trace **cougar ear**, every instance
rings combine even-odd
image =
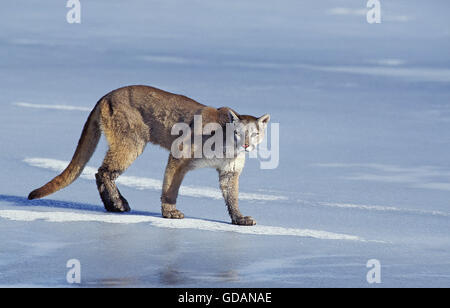
[[[228,111],[229,121],[231,123],[238,122],[240,119],[239,118],[233,110],[229,109]]]
[[[270,115],[268,114],[266,114],[262,116],[258,119],[258,123],[265,125],[267,125],[270,119]]]

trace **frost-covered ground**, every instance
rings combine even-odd
[[[450,26],[448,1],[382,1],[382,24],[367,24],[364,1],[174,1],[82,1],[82,21],[80,25],[66,23],[65,1],[15,1],[2,2],[0,13],[0,286],[66,286],[67,260],[75,258],[81,261],[82,286],[229,287],[367,287],[368,259],[380,260],[382,287],[450,287]],[[253,216],[259,224],[251,228],[230,225],[214,170],[198,170],[187,175],[177,204],[187,218],[178,222],[160,218],[160,186],[168,153],[151,145],[121,178],[118,185],[134,211],[124,215],[105,213],[92,178],[107,148],[103,139],[81,178],[71,186],[44,199],[31,202],[25,199],[29,192],[55,176],[71,158],[88,113],[99,98],[112,89],[129,84],[147,84],[192,97],[202,103],[218,107],[229,106],[241,113],[260,115],[270,112],[272,121],[280,124],[280,165],[274,170],[260,170],[258,160],[249,159],[241,179],[241,209],[244,214]]]

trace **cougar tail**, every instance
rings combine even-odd
[[[99,102],[91,112],[85,124],[75,152],[71,161],[64,171],[49,182],[43,186],[31,192],[28,197],[29,200],[41,198],[51,194],[69,185],[77,179],[90,159],[94,152],[101,136],[101,131],[99,121]]]

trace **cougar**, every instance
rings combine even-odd
[[[171,133],[174,125],[181,122],[192,128],[195,116],[201,116],[203,128],[209,123],[215,123],[224,129],[231,128],[234,153],[221,157],[202,157],[188,156],[176,157],[171,151],[165,171],[161,199],[162,217],[178,219],[184,218],[184,214],[175,207],[180,186],[184,177],[189,170],[205,167],[212,167],[218,171],[220,187],[233,225],[255,225],[256,221],[252,217],[242,215],[238,206],[238,195],[239,177],[245,164],[245,153],[254,149],[263,139],[270,116],[266,114],[258,118],[250,115],[240,115],[229,107],[223,107],[218,109],[201,104],[185,96],[174,94],[149,86],[136,85],[117,89],[102,97],[91,112],[85,124],[75,152],[71,161],[62,173],[43,186],[29,193],[28,199],[35,199],[47,196],[69,185],[77,179],[93,154],[103,131],[109,146],[108,150],[101,166],[95,176],[97,187],[106,210],[112,212],[130,212],[130,206],[116,186],[115,181],[133,162],[143,151],[147,143],[152,143],[173,151],[173,143],[181,135]],[[192,154],[198,148],[198,144],[191,147]],[[201,140],[203,145],[207,136],[203,133]],[[192,132],[189,140],[195,139],[195,132]]]

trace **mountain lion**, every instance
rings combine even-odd
[[[100,99],[90,114],[85,124],[75,152],[70,163],[64,171],[42,187],[31,192],[27,199],[42,198],[67,186],[77,179],[93,154],[103,131],[109,145],[109,149],[100,168],[95,176],[98,189],[106,210],[113,212],[125,212],[130,210],[127,200],[122,196],[115,184],[115,180],[124,172],[143,151],[147,143],[154,143],[170,151],[173,143],[180,136],[171,132],[176,123],[184,123],[192,128],[195,116],[201,116],[203,127],[209,123],[217,123],[222,128],[232,128],[233,149],[235,150],[232,156],[207,158],[194,156],[177,158],[170,152],[162,188],[161,204],[162,217],[182,219],[185,215],[176,208],[176,201],[180,185],[187,172],[196,168],[211,167],[218,171],[220,186],[233,224],[242,225],[252,225],[257,224],[252,217],[242,215],[238,206],[238,180],[245,163],[245,153],[254,149],[264,138],[264,132],[271,117],[267,114],[259,118],[247,115],[240,115],[231,109],[224,107],[218,109],[206,106],[184,96],[170,93],[148,86],[128,86],[112,91]],[[200,132],[202,145],[208,136]],[[198,149],[199,145],[193,144],[191,151]],[[192,132],[189,140],[195,139],[195,132]]]

